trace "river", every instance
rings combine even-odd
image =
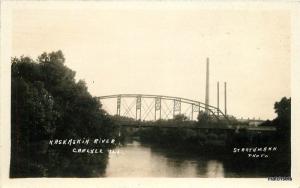
[[[197,156],[190,154],[182,152],[177,152],[161,148],[156,148],[152,146],[142,144],[138,141],[133,141],[123,146],[117,148],[116,150],[119,150],[119,153],[110,153],[108,163],[106,170],[105,177],[206,177],[210,178],[215,177],[237,177],[238,174],[231,172],[226,171],[224,167],[224,162],[214,159],[208,159],[203,156]]]

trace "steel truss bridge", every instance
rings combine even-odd
[[[118,94],[116,95],[112,95],[102,96],[98,97],[104,109],[108,114],[112,115],[116,115],[126,117],[133,119],[137,121],[153,121],[161,119],[173,119],[176,115],[181,114],[186,116],[190,120],[196,120],[199,113],[205,112],[210,116],[217,120],[224,120],[229,121],[225,114],[218,108],[201,102],[184,98],[160,95],[136,94]]]

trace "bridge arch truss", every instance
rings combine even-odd
[[[190,120],[196,120],[199,113],[207,113],[211,116],[218,120],[223,119],[228,120],[224,113],[218,108],[210,105],[206,105],[200,101],[192,100],[184,98],[161,95],[135,94],[119,94],[115,95],[99,96],[100,101],[103,106],[104,110],[111,115],[115,115],[128,117],[133,119],[142,121],[145,120],[172,119],[178,114],[182,114],[186,116]]]

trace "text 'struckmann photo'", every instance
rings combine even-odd
[[[51,182],[58,187],[71,180],[77,182],[74,186],[83,186],[82,181],[93,182],[100,187],[118,186],[123,187],[131,185],[137,187],[162,185],[169,181],[168,188],[191,183],[196,187],[201,187],[202,182],[211,182],[220,186],[223,182],[242,182],[249,181],[248,186],[262,187],[270,185],[300,188],[299,177],[299,137],[295,129],[299,124],[299,85],[299,64],[296,53],[299,17],[299,2],[217,1],[211,3],[202,1],[1,1],[1,170],[0,187],[42,187]],[[149,178],[158,184],[149,185]]]

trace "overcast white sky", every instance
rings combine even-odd
[[[46,9],[19,9],[13,12],[12,28],[13,50],[13,56],[27,55],[35,58],[44,51],[48,52],[62,50],[66,58],[66,65],[77,72],[76,78],[85,80],[91,93],[96,96],[126,93],[161,94],[205,101],[205,65],[206,57],[210,57],[210,105],[216,105],[216,82],[221,81],[221,106],[223,110],[223,82],[227,80],[228,92],[228,113],[239,117],[250,118],[273,119],[275,115],[273,107],[275,101],[279,100],[284,96],[291,97],[290,74],[290,16],[288,11],[252,10],[247,11],[227,10],[184,9],[184,7],[177,9],[146,8],[100,9]]]

